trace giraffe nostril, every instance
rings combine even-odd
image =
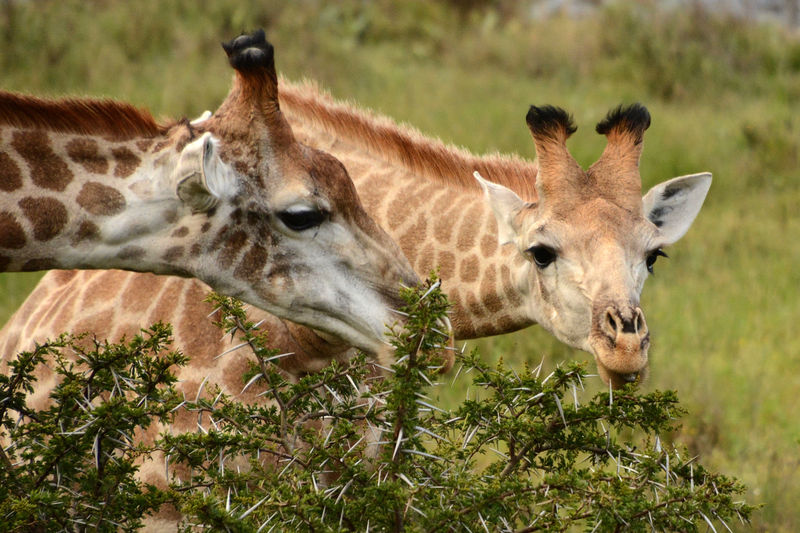
[[[609,328],[609,333],[615,335],[619,329],[617,320],[615,319],[613,311],[609,308],[606,312],[606,321]]]
[[[645,317],[643,312],[640,308],[636,308],[636,332],[639,336],[643,337],[647,334],[648,330]]]
[[[636,307],[625,307],[621,309],[613,306],[606,307],[601,324],[601,330],[616,343],[622,336],[633,335],[642,338],[646,337],[647,333],[647,327],[644,315],[640,308]]]

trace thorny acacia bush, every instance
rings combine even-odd
[[[243,387],[260,386],[270,401],[250,406],[235,401],[208,383],[197,401],[188,401],[176,392],[170,367],[192,363],[180,353],[166,352],[170,328],[157,324],[130,342],[117,345],[96,342],[93,350],[81,350],[69,335],[20,355],[0,381],[0,420],[4,445],[0,460],[0,529],[7,531],[102,530],[136,529],[142,516],[169,501],[183,513],[186,530],[204,526],[216,531],[446,531],[562,531],[579,526],[589,531],[695,530],[732,520],[747,521],[753,508],[735,499],[745,490],[736,480],[704,469],[695,459],[659,439],[672,430],[682,412],[674,392],[639,393],[633,387],[581,401],[584,369],[570,364],[542,378],[538,369],[487,368],[475,353],[458,356],[459,372],[471,373],[479,395],[450,411],[436,407],[425,394],[436,377],[436,353],[445,338],[434,326],[448,306],[436,282],[406,292],[407,330],[394,338],[398,361],[378,377],[362,355],[291,383],[273,365],[281,355],[264,347],[264,339],[236,301],[216,295],[224,330],[241,333],[255,356],[251,374],[243,377]],[[168,470],[178,464],[191,467],[191,479],[174,477],[165,491],[136,479],[136,460],[148,456],[156,447],[166,453]],[[163,436],[153,447],[133,442],[133,432],[157,419],[167,423],[179,408],[197,412],[197,432]],[[50,408],[34,411],[26,403],[26,393],[35,388],[34,368],[46,364],[62,377]]]

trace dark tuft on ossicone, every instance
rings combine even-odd
[[[266,67],[270,69],[274,69],[274,49],[272,45],[266,41],[264,29],[260,29],[250,34],[243,34],[226,43],[222,43],[222,46],[228,56],[230,64],[234,69],[242,71],[257,69]]]
[[[561,108],[553,106],[547,105],[542,107],[535,106],[531,106],[526,116],[526,121],[531,131],[535,135],[541,135],[552,136],[563,130],[566,138],[577,130],[571,115]]]
[[[597,133],[606,135],[616,129],[621,129],[635,134],[637,138],[637,142],[641,140],[644,132],[650,125],[651,117],[646,107],[638,103],[626,106],[622,104],[609,112],[605,119],[598,123],[596,127]]]

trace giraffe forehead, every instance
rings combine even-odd
[[[355,187],[346,170],[342,163],[337,159],[326,153],[315,150],[309,151],[309,174],[315,186],[330,192],[331,199],[335,201],[349,203],[358,201]]]
[[[279,126],[276,131],[255,131],[240,120],[228,120],[222,116],[214,116],[197,127],[196,132],[210,131],[220,142],[220,156],[249,183],[253,194],[263,191],[272,207],[286,207],[297,201],[320,203],[324,209],[332,208],[349,218],[358,219],[368,217],[362,207],[352,180],[340,161],[329,154],[299,143],[291,136],[282,135],[282,130]],[[273,137],[277,138],[281,150],[275,150]]]
[[[568,206],[563,204],[548,207],[529,228],[529,236],[534,239],[539,235],[550,237],[561,247],[593,248],[604,243],[617,243],[623,246],[633,245],[650,237],[655,228],[642,216],[641,202],[636,210],[602,198],[596,198],[591,200]]]
[[[269,204],[276,209],[287,208],[296,203],[317,203],[319,199],[319,194],[317,194],[312,182],[299,176],[295,176],[294,180],[283,181],[279,183],[268,183],[266,189],[270,191],[269,198]]]
[[[309,196],[314,197],[313,201],[320,203],[322,207],[335,211],[350,219],[359,219],[367,217],[350,176],[342,163],[334,157],[324,152],[298,144],[298,156],[294,157],[284,165],[283,169],[286,174],[294,177],[296,190],[306,189]],[[286,186],[281,183],[281,189]]]

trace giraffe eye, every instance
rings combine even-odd
[[[322,224],[328,216],[327,212],[314,208],[304,208],[300,209],[290,209],[277,213],[277,217],[290,229],[294,231],[302,231],[316,227]]]
[[[528,249],[527,251],[533,259],[534,263],[541,269],[545,268],[555,261],[557,257],[556,251],[552,247],[541,245],[535,245]]]
[[[646,266],[648,271],[652,274],[654,273],[653,267],[659,256],[667,258],[667,254],[661,249],[659,248],[647,254],[646,261]]]

